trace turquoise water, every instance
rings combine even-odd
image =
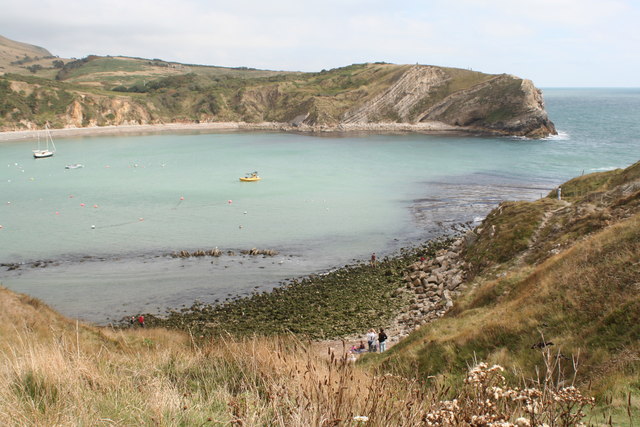
[[[30,157],[31,143],[0,143],[0,263],[25,263],[17,270],[0,269],[0,280],[4,286],[39,297],[66,314],[100,323],[142,310],[159,312],[198,300],[209,302],[273,287],[282,279],[321,271],[366,257],[373,251],[386,255],[409,243],[441,234],[459,223],[478,220],[503,199],[536,199],[567,179],[583,173],[628,166],[638,160],[640,89],[549,89],[544,92],[548,110],[561,135],[537,142],[523,139],[413,135],[316,136],[274,133],[191,133],[113,137],[86,137],[55,140],[58,151],[54,158],[35,160]],[[174,251],[214,248],[237,251],[254,247],[278,250],[281,254],[273,258],[231,256],[184,260],[166,256]],[[237,178],[256,169],[264,179],[257,183],[241,183]],[[85,168],[69,170],[64,165],[81,162]],[[39,260],[50,261],[46,268],[33,266]]]

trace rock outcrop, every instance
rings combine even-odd
[[[544,103],[541,91],[535,87],[531,81],[508,75],[495,76],[456,91],[454,86],[460,86],[461,82],[455,82],[456,78],[439,67],[416,65],[407,71],[391,86],[383,92],[361,105],[346,112],[342,119],[342,123],[349,124],[357,123],[362,124],[388,120],[404,123],[420,123],[439,122],[468,130],[538,138],[557,133],[544,108]]]

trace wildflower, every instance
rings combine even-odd
[[[370,419],[366,416],[354,416],[353,419],[354,421],[359,422],[363,422],[363,423],[368,421]]]

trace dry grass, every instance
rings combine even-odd
[[[443,386],[427,387],[424,382],[391,375],[376,375],[357,366],[345,356],[331,354],[328,360],[309,351],[308,346],[291,337],[270,338],[222,339],[197,345],[184,334],[152,329],[104,333],[119,346],[85,344],[78,334],[51,335],[47,340],[34,339],[33,332],[16,332],[16,341],[0,355],[0,382],[5,385],[0,391],[0,424],[5,425],[159,425],[329,426],[366,424],[375,426],[454,425],[466,424],[487,425],[489,421],[523,425],[532,420],[548,421],[569,413],[572,418],[581,418],[580,407],[592,403],[576,390],[554,389],[548,393],[567,393],[580,404],[571,410],[555,401],[540,400],[546,392],[506,388],[499,369],[480,364],[470,373],[465,386],[455,393]]]

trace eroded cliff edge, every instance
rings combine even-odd
[[[134,58],[91,57],[67,63],[54,79],[12,74],[0,75],[0,131],[36,129],[48,122],[54,127],[61,128],[178,123],[244,123],[246,127],[304,131],[339,131],[360,130],[371,131],[462,132],[522,136],[536,138],[556,134],[555,126],[547,116],[541,91],[530,81],[506,74],[493,75],[467,70],[426,65],[358,64],[317,73],[277,73],[267,76],[231,70],[222,76],[219,71],[186,66],[165,70],[154,62],[141,63],[139,69],[131,75],[118,71],[119,62],[142,61]]]

